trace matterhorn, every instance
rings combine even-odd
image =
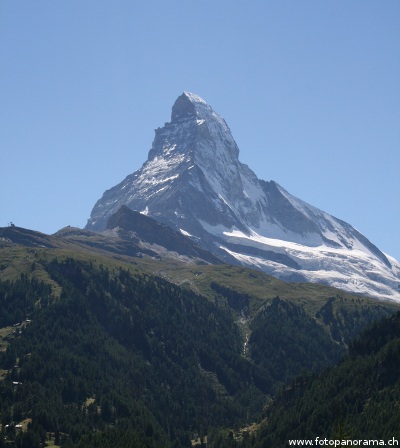
[[[275,182],[260,180],[250,168],[239,161],[239,149],[225,120],[197,95],[185,91],[175,102],[172,108],[171,121],[155,131],[155,137],[147,160],[139,170],[129,175],[120,183],[104,193],[94,206],[86,228],[99,232],[104,231],[110,218],[123,206],[149,216],[180,232],[227,263],[239,264],[261,270],[286,281],[323,283],[345,290],[382,299],[400,300],[400,263],[382,252],[364,236],[349,224],[295,197]]]

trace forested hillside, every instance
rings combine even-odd
[[[393,438],[400,440],[400,312],[376,323],[358,338],[351,342],[348,353],[338,365],[318,375],[306,375],[298,378],[283,389],[274,402],[266,411],[264,422],[259,431],[251,436],[246,432],[235,439],[231,433],[221,431],[210,446],[214,448],[238,447],[243,448],[286,447],[290,439],[313,440],[317,437],[340,440],[380,440],[387,441]]]
[[[31,322],[21,329],[1,358],[1,369],[10,371],[1,385],[2,389],[1,413],[3,426],[30,418],[32,422],[27,433],[16,435],[17,439],[30,437],[30,442],[23,446],[37,446],[49,431],[63,435],[67,446],[81,443],[82,438],[87,436],[84,446],[91,446],[89,441],[94,430],[106,433],[110,430],[132,431],[132,436],[151,440],[150,446],[166,446],[166,440],[187,442],[190,432],[205,432],[210,425],[224,425],[235,421],[239,422],[260,408],[269,386],[262,369],[242,357],[242,343],[239,331],[228,310],[217,307],[205,299],[182,290],[164,281],[143,277],[135,278],[126,271],[111,272],[106,268],[97,268],[69,259],[63,262],[53,262],[47,267],[52,279],[62,286],[61,298],[50,305],[40,306],[31,316]],[[45,286],[21,279],[12,286],[28,295]],[[92,446],[99,446],[101,436],[97,433]]]
[[[0,271],[0,446],[30,448],[61,446],[68,448],[189,447],[195,437],[207,436],[208,447],[242,443],[277,443],[291,424],[285,405],[302,406],[293,400],[314,384],[312,375],[334,365],[346,351],[349,341],[374,321],[395,311],[396,305],[351,295],[320,285],[285,283],[257,271],[226,265],[211,266],[133,257],[112,251],[99,240],[94,247],[56,236],[46,236],[25,234],[24,245],[2,240]],[[230,431],[254,422],[261,423],[268,415],[269,427],[247,440],[229,438]],[[337,425],[333,412],[321,418],[329,425]],[[351,343],[351,351],[364,346]]]

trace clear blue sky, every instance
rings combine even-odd
[[[240,149],[240,160],[249,165],[263,180],[275,180],[292,194],[352,224],[382,250],[400,259],[400,4],[397,0],[303,0],[202,0],[112,0],[1,0],[0,5],[0,226],[5,226],[11,221],[20,226],[51,233],[67,225],[84,227],[95,202],[105,191],[139,168],[146,159],[154,136],[154,129],[169,121],[172,103],[185,90],[197,93],[225,118]]]

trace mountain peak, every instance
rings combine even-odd
[[[218,114],[197,94],[185,91],[175,102],[172,108],[170,123],[165,123],[164,127],[155,129],[155,137],[148,158],[148,163],[156,159],[157,165],[161,165],[160,158],[167,159],[169,167],[177,162],[185,161],[191,164],[210,166],[223,165],[223,167],[238,163],[239,150],[223,117]]]
[[[239,161],[239,150],[227,124],[199,95],[185,91],[174,103],[170,122],[155,130],[155,137],[147,160],[140,169],[106,192],[93,208],[87,229],[103,231],[109,217],[123,205],[169,225],[178,232],[188,235],[200,245],[225,261],[255,267],[283,279],[294,281],[316,281],[360,293],[399,300],[398,289],[400,266],[395,260],[391,261],[376,247],[350,225],[300,200],[272,181],[268,182],[259,179],[251,169]]]
[[[193,103],[197,103],[205,105],[207,105],[207,103],[198,95],[191,92],[185,91],[184,91],[182,95],[183,96],[184,96],[188,99]]]
[[[201,110],[205,108],[208,112],[212,112],[211,107],[199,96],[193,93],[185,91],[183,94],[178,97],[173,106],[171,116],[171,121],[174,122],[184,119],[193,118],[201,114]]]
[[[175,122],[184,119],[196,116],[196,109],[194,103],[190,100],[189,96],[184,93],[178,97],[174,104],[172,108],[171,118],[171,122]]]

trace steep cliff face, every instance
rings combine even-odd
[[[105,230],[108,219],[124,205],[167,224],[194,239],[201,245],[227,261],[251,266],[285,279],[321,282],[359,293],[400,299],[398,289],[400,267],[397,261],[387,256],[350,225],[300,200],[273,181],[267,182],[259,179],[249,167],[239,161],[239,150],[224,119],[197,95],[185,91],[176,101],[172,109],[171,122],[156,130],[154,141],[147,160],[140,169],[106,192],[94,207],[87,225],[88,229],[99,231]]]

